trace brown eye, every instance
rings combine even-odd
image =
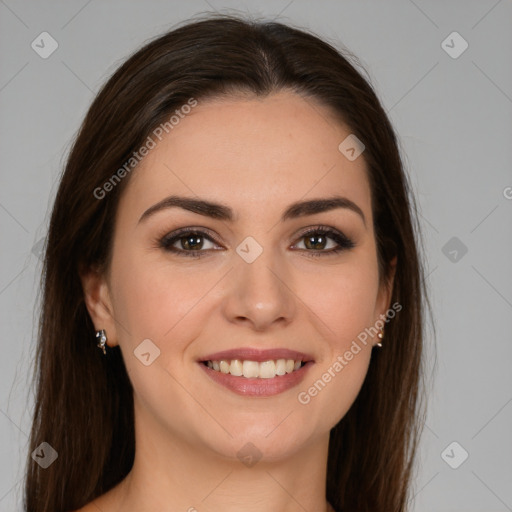
[[[305,251],[309,253],[313,256],[329,255],[338,253],[341,251],[353,248],[355,244],[341,232],[325,227],[316,227],[302,234],[300,238],[304,240]]]
[[[159,246],[166,251],[174,253],[182,256],[201,257],[206,255],[215,249],[215,239],[205,231],[188,228],[184,229],[168,234],[159,240]],[[341,232],[328,228],[319,226],[309,230],[301,235],[300,239],[304,241],[304,249],[298,248],[312,256],[333,255],[341,251],[353,248],[355,244]],[[208,243],[213,245],[205,247]],[[300,244],[296,244],[295,248]]]
[[[209,243],[215,245],[214,240],[205,231],[187,229],[183,229],[164,236],[159,242],[159,246],[164,250],[185,256],[201,256],[213,249],[213,247],[204,246]]]
[[[319,234],[312,234],[314,235],[309,235],[305,237],[305,244],[306,248],[310,249],[319,250],[325,249],[325,247],[329,237],[328,237],[323,234],[317,235]]]
[[[194,235],[189,235],[178,238],[178,241],[181,241],[181,245],[183,249],[188,250],[198,250],[202,248],[204,242],[201,235],[193,234]]]

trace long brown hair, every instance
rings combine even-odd
[[[406,511],[419,438],[425,412],[423,405],[423,357],[424,317],[428,302],[423,281],[423,270],[419,252],[420,241],[415,205],[400,154],[397,137],[371,85],[356,68],[357,59],[347,51],[341,51],[305,31],[275,22],[263,22],[222,15],[189,22],[152,40],[126,60],[101,89],[90,108],[71,148],[55,199],[47,240],[41,285],[42,295],[35,373],[35,406],[26,474],[25,512],[65,512],[79,508],[118,484],[130,472],[135,452],[134,419],[132,388],[118,347],[109,350],[106,358],[96,346],[94,327],[86,309],[79,273],[80,269],[96,266],[105,269],[110,263],[113,223],[120,196],[131,176],[127,176],[99,200],[95,194],[145,141],[150,133],[190,98],[201,99],[240,91],[262,96],[284,89],[315,99],[331,109],[366,146],[364,153],[371,189],[380,278],[384,281],[390,276],[390,261],[397,256],[397,266],[391,302],[402,304],[402,310],[386,325],[384,349],[374,349],[366,379],[354,404],[330,434],[326,496],[337,511]],[[58,460],[44,470],[29,455],[43,442],[49,443],[58,453]]]

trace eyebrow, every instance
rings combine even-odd
[[[190,211],[194,213],[215,219],[232,222],[235,218],[233,210],[227,205],[206,200],[183,196],[172,195],[163,199],[145,211],[140,218],[138,224],[158,212],[168,208],[177,207]],[[350,210],[358,214],[362,219],[366,227],[366,220],[363,212],[357,204],[345,197],[336,195],[328,198],[322,198],[296,202],[288,206],[281,218],[281,222],[292,219],[328,211],[338,208],[342,208]]]

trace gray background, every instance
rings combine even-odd
[[[434,344],[437,348],[437,371],[430,395],[429,411],[414,488],[413,512],[482,511],[512,511],[512,285],[512,1],[468,1],[262,1],[248,2],[204,1],[26,1],[0,0],[0,145],[1,151],[0,216],[1,239],[0,294],[2,353],[0,360],[0,512],[20,510],[23,470],[32,403],[28,385],[34,349],[38,275],[41,269],[37,243],[44,237],[57,179],[73,136],[100,85],[130,53],[147,40],[196,13],[231,8],[309,28],[336,45],[343,44],[353,51],[365,66],[398,133],[420,208],[426,255],[427,281],[433,302],[437,339],[429,334],[430,369]],[[60,46],[51,56],[44,60],[30,46],[43,30],[49,32]],[[458,58],[450,57],[440,44],[455,30],[470,44]],[[454,52],[462,48],[460,39],[447,39]],[[449,466],[461,463],[463,450],[470,455],[456,470]]]

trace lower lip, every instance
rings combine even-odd
[[[259,378],[246,378],[242,376],[235,376],[217,371],[211,369],[203,363],[198,363],[211,379],[237,394],[244,396],[252,396],[265,397],[277,395],[294,387],[300,383],[304,378],[310,367],[314,364],[312,360],[303,365],[300,369],[296,370],[291,373],[267,379]]]

